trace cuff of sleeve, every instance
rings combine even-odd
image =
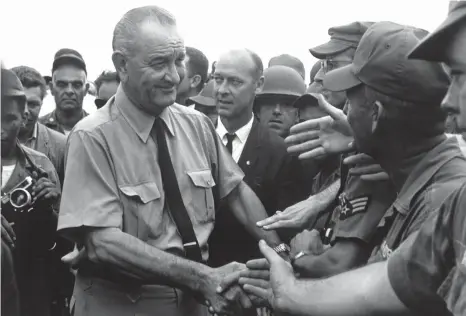
[[[244,175],[242,174],[232,174],[227,181],[224,182],[219,193],[220,193],[220,199],[224,199],[226,197],[243,181]]]
[[[82,242],[82,240],[79,240],[78,234],[80,229],[83,227],[110,228],[113,227],[120,227],[121,222],[115,218],[112,220],[110,216],[104,221],[106,222],[95,220],[92,222],[84,220],[69,213],[67,214],[60,214],[58,223],[57,227],[57,231],[61,234],[70,239],[76,242]]]

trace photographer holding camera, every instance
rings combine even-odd
[[[50,281],[53,276],[53,272],[51,268],[52,255],[55,244],[58,209],[60,194],[60,184],[57,173],[49,159],[45,155],[21,145],[17,139],[20,128],[25,124],[27,117],[25,110],[26,100],[24,90],[17,76],[11,70],[1,69],[1,167],[2,173],[1,206],[2,240],[8,244],[12,250],[14,267],[18,286],[21,315],[51,315],[52,311],[53,290]]]

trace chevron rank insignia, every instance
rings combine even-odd
[[[368,196],[362,196],[351,199],[346,198],[346,196],[340,196],[340,220],[344,220],[350,217],[355,214],[359,213],[366,212],[370,201],[370,197]]]

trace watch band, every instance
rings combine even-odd
[[[290,248],[287,244],[283,243],[273,248],[274,251],[278,254],[282,253],[284,252],[289,253],[291,249]]]

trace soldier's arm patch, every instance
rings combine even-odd
[[[362,213],[367,211],[371,198],[370,196],[360,196],[352,199],[347,199],[349,198],[343,197],[340,201],[340,205],[341,207],[339,220],[344,220],[358,213]]]

